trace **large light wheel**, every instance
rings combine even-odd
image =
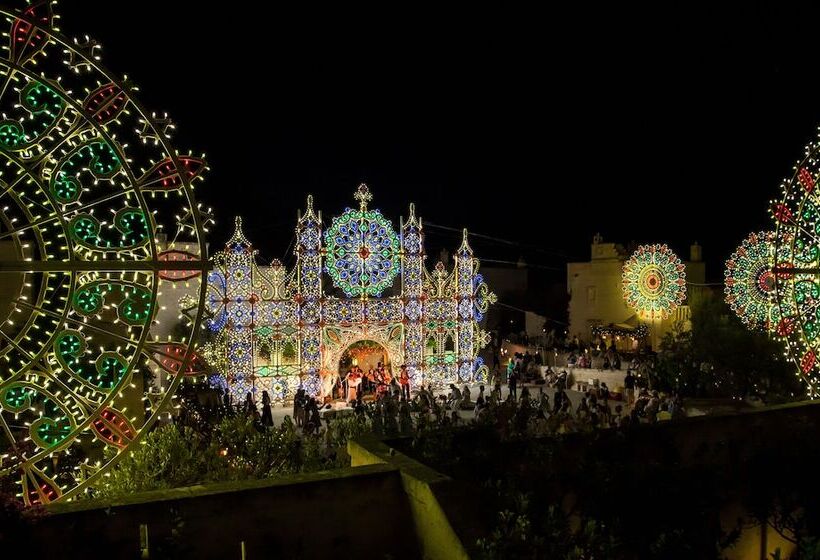
[[[195,374],[198,366],[190,344],[199,320],[188,322],[177,341],[167,338],[177,320],[176,303],[174,288],[183,283],[187,293],[204,302],[201,280],[207,263],[203,234],[204,218],[194,199],[191,183],[204,169],[204,160],[177,152],[169,144],[172,123],[145,112],[133,97],[134,87],[100,67],[97,44],[67,40],[53,30],[52,1],[32,4],[22,13],[0,10],[7,40],[0,62],[0,432],[0,474],[18,478],[26,503],[44,503],[76,496],[133,446],[164,410],[184,374]]]

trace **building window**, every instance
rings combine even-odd
[[[596,301],[596,297],[597,293],[596,287],[592,286],[588,286],[587,289],[587,300],[588,304],[594,304]]]

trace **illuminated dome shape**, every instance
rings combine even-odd
[[[138,443],[159,415],[169,410],[174,391],[185,376],[201,373],[200,362],[189,346],[199,328],[198,319],[190,322],[178,341],[167,338],[179,315],[167,321],[158,297],[175,283],[186,283],[188,292],[203,301],[202,273],[207,267],[204,225],[210,220],[194,201],[192,183],[206,169],[204,160],[180,153],[169,145],[172,121],[146,112],[132,96],[136,89],[99,66],[99,46],[93,40],[69,41],[52,28],[54,1],[33,2],[21,13],[0,9],[0,21],[6,41],[0,60],[0,185],[0,424],[0,475],[18,480],[23,500],[30,505],[70,499],[100,480],[108,469]],[[176,240],[170,244],[160,239],[161,232]]]
[[[349,298],[362,295],[379,296],[387,288],[391,286],[400,269],[400,259],[401,243],[390,222],[377,210],[367,210],[367,203],[373,198],[367,186],[362,183],[354,197],[361,204],[358,210],[348,209],[340,216],[336,217],[330,227],[325,233],[326,269],[335,286],[343,290]]]
[[[775,300],[776,281],[773,269],[775,257],[775,232],[756,232],[748,236],[726,262],[725,277],[725,301],[736,314],[750,329],[774,330],[779,321],[780,313]]]
[[[806,147],[804,159],[796,164],[794,174],[782,184],[782,197],[772,204],[771,212],[776,225],[776,249],[774,263],[776,282],[775,298],[779,309],[779,319],[774,332],[786,341],[789,355],[794,362],[807,386],[807,393],[812,399],[820,396],[819,364],[817,358],[820,347],[820,250],[820,198],[816,186],[820,165],[820,142],[815,140]]]
[[[684,301],[686,292],[685,268],[681,261],[665,244],[641,245],[624,265],[622,277],[624,298],[629,306],[634,309],[641,319],[665,319]]]

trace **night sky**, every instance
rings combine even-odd
[[[140,99],[147,109],[170,113],[177,125],[176,146],[207,154],[212,170],[197,196],[215,209],[219,223],[210,240],[220,248],[232,229],[233,215],[244,215],[248,234],[266,260],[283,257],[292,237],[296,214],[309,192],[328,218],[342,211],[360,181],[369,183],[376,205],[397,222],[411,200],[428,223],[469,230],[527,245],[523,248],[474,239],[477,255],[516,261],[521,252],[531,264],[563,270],[566,260],[588,259],[588,243],[597,231],[610,241],[666,242],[686,259],[691,241],[702,243],[711,279],[722,279],[722,262],[749,231],[770,226],[766,206],[820,124],[814,15],[790,9],[749,5],[742,12],[712,12],[686,4],[691,13],[667,5],[649,12],[619,4],[604,11],[585,4],[571,11],[516,11],[472,3],[451,12],[419,4],[363,9],[344,2],[330,11],[316,3],[300,11],[272,2],[221,3],[181,0],[62,0],[61,29],[69,36],[89,35],[103,43],[103,63],[116,73],[127,73],[141,89]],[[429,227],[430,246],[458,245],[456,232]]]

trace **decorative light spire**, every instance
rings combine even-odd
[[[307,198],[306,207],[305,213],[299,218],[299,223],[312,222],[319,222],[320,220],[317,216],[314,211],[313,199],[313,195],[308,194]]]
[[[463,238],[462,243],[458,251],[459,254],[472,254],[473,252],[468,240],[468,231],[465,227],[463,230]]]
[[[227,245],[235,250],[238,247],[243,247],[249,249],[251,248],[251,244],[244,235],[242,228],[242,220],[241,216],[236,216],[235,221],[235,230]]]
[[[368,187],[365,183],[361,183],[358,188],[354,195],[354,199],[359,201],[361,211],[366,211],[368,202],[372,201],[373,197]]]
[[[405,224],[406,227],[414,227],[421,228],[421,223],[419,219],[417,219],[415,212],[415,204],[411,203],[409,206],[409,216],[407,221]]]

